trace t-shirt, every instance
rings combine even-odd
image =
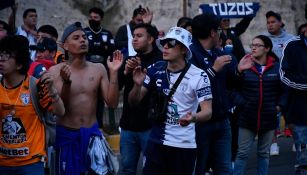
[[[7,89],[0,85],[0,166],[15,166],[26,165],[40,161],[42,156],[46,156],[45,147],[45,133],[44,124],[40,120],[35,111],[31,98],[29,84],[29,77],[27,77],[21,86],[19,86],[13,89]],[[50,102],[50,98],[46,96],[45,98],[40,99],[40,104],[44,104],[45,107],[49,100]],[[17,102],[14,109],[11,107]]]
[[[172,97],[169,103],[167,114],[167,118],[163,125],[158,124],[154,125],[150,136],[150,140],[156,143],[180,148],[196,148],[195,135],[195,123],[191,123],[187,126],[184,127],[179,124],[179,119],[187,114],[190,110],[192,114],[196,113],[199,103],[203,101],[212,99],[212,96],[209,78],[206,73],[202,70],[193,65],[191,65],[187,72],[180,83]],[[159,62],[148,67],[147,74],[143,86],[150,90],[150,89],[155,88],[157,91],[162,92],[167,95],[179,76],[181,72],[173,72],[169,73],[166,70],[166,62]]]
[[[88,27],[84,29],[85,33],[87,36],[89,44],[89,50],[87,56],[88,54],[88,60],[95,63],[104,63],[102,64],[106,65],[106,63],[108,56],[112,56],[113,52],[115,48],[114,40],[112,35],[111,32],[108,31],[102,28],[101,28],[99,32],[95,32],[93,31]],[[101,56],[102,57],[97,57],[97,56]]]

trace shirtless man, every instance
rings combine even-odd
[[[66,63],[61,63],[50,68],[50,71],[57,77],[55,80],[55,85],[58,91],[61,92],[61,96],[67,109],[65,115],[57,120],[57,138],[56,142],[57,158],[57,172],[60,174],[83,174],[89,169],[86,165],[86,153],[90,137],[94,135],[101,135],[98,126],[96,119],[96,107],[98,95],[102,96],[108,106],[113,107],[117,107],[119,94],[118,87],[117,73],[122,63],[123,56],[120,51],[115,51],[113,54],[113,60],[108,59],[107,64],[109,69],[110,81],[109,81],[105,67],[101,64],[97,64],[86,61],[86,57],[85,56],[88,51],[88,41],[80,23],[76,22],[65,29],[62,36],[63,48],[69,54],[69,59]]]

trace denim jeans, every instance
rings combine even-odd
[[[300,169],[300,166],[304,166],[307,167],[307,126],[295,126],[293,132],[293,137],[296,149],[296,174],[299,175],[305,175],[307,174],[307,170]]]
[[[44,163],[42,162],[37,162],[32,164],[20,166],[9,167],[5,166],[0,166],[0,175],[44,175]]]
[[[245,170],[249,153],[251,149],[257,133],[245,128],[240,127],[239,130],[238,145],[238,149],[237,156],[235,161],[234,170],[234,175],[243,175]],[[270,131],[263,132],[258,134],[257,155],[258,159],[257,161],[258,165],[257,167],[258,175],[267,175],[268,173],[269,162],[270,152],[270,148],[274,134],[274,130],[270,130]]]
[[[202,123],[196,126],[196,132],[197,154],[197,159],[195,171],[195,175],[204,175],[206,172],[206,168],[211,167],[213,170],[214,174],[223,175],[232,175],[231,158],[231,129],[229,119],[224,119],[226,120],[208,122],[206,123]]]
[[[121,163],[121,167],[119,172],[118,175],[135,175],[137,170],[137,167],[139,159],[141,152],[145,152],[146,145],[149,137],[150,131],[150,130],[142,132],[137,132],[121,129],[120,138],[120,145]]]

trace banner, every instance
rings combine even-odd
[[[241,18],[247,16],[256,16],[256,14],[260,7],[259,3],[247,2],[236,2],[238,3],[233,2],[230,2],[226,3],[218,3],[202,4],[199,6],[201,14],[202,13],[213,13],[218,16],[220,17],[227,18]]]
[[[0,0],[1,1],[0,4],[0,10],[1,10],[14,5],[15,4],[15,0]]]

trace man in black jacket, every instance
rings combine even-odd
[[[120,120],[121,134],[120,144],[121,162],[121,169],[118,175],[135,175],[137,166],[141,151],[144,152],[148,138],[151,127],[151,123],[148,119],[149,95],[148,95],[136,106],[132,106],[128,104],[128,97],[129,93],[133,87],[134,83],[132,73],[135,67],[141,65],[142,68],[146,68],[150,65],[161,59],[162,57],[161,51],[154,45],[156,40],[158,36],[158,32],[155,27],[154,27],[149,24],[142,23],[135,26],[133,33],[133,40],[132,44],[137,53],[136,57],[129,57],[126,61],[121,70],[119,76],[119,85],[120,89],[125,86],[124,92],[123,111],[122,116]]]
[[[212,118],[207,122],[199,124],[196,127],[197,157],[197,161],[195,173],[199,175],[205,174],[205,167],[208,166],[208,162],[213,163],[213,169],[214,173],[221,175],[227,174],[228,175],[232,174],[231,159],[231,130],[228,111],[230,108],[230,103],[227,96],[227,86],[235,82],[230,82],[235,76],[235,71],[236,61],[230,55],[226,55],[218,49],[216,47],[219,40],[219,21],[217,17],[212,14],[203,14],[195,17],[192,22],[192,28],[193,40],[190,48],[193,54],[191,61],[193,64],[205,71],[208,75],[210,80],[213,97],[212,104]],[[211,160],[209,157],[209,153],[214,155]]]
[[[282,82],[288,86],[288,99],[286,105],[285,103],[286,109],[286,121],[293,130],[293,137],[295,142],[296,152],[296,162],[297,166],[296,169],[296,174],[306,174],[307,170],[307,138],[306,134],[307,130],[307,72],[307,29],[300,36],[294,39],[287,44],[283,52],[283,56],[281,58],[281,67],[280,74]]]

